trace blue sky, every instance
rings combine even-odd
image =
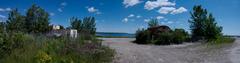
[[[40,6],[46,10],[51,15],[50,18],[51,24],[58,24],[66,26],[66,27],[69,26],[69,18],[73,17],[77,17],[82,18],[88,16],[93,16],[96,18],[97,22],[97,31],[100,32],[118,32],[135,33],[135,31],[139,28],[146,28],[147,26],[147,21],[152,18],[156,18],[159,19],[159,24],[166,25],[167,25],[174,29],[175,28],[183,28],[189,31],[189,25],[188,21],[190,17],[190,16],[189,12],[192,11],[192,7],[195,5],[201,5],[205,8],[215,16],[216,20],[220,26],[223,26],[223,32],[224,34],[233,35],[240,35],[240,20],[239,22],[240,16],[240,0],[150,0],[152,1],[144,0],[10,0],[0,0],[0,20],[5,21],[8,15],[7,14],[11,9],[16,8],[23,14],[25,14],[26,10],[34,3]]]

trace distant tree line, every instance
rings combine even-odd
[[[8,20],[7,18],[6,22],[1,22],[1,28],[4,28],[2,29],[1,30],[1,31],[12,32],[16,32],[33,33],[44,33],[48,31],[49,31],[49,16],[48,12],[45,11],[45,10],[38,6],[34,4],[27,10],[26,15],[21,15],[21,13],[17,10],[19,9],[14,9],[10,11],[8,15]]]
[[[206,9],[202,8],[202,6],[201,5],[197,5],[193,7],[193,11],[191,13],[190,11],[191,17],[191,19],[189,20],[191,32],[191,35],[190,35],[183,29],[176,29],[172,31],[173,30],[166,32],[150,32],[152,31],[148,29],[151,28],[153,28],[157,26],[159,26],[157,19],[153,19],[148,22],[149,27],[148,28],[147,30],[143,29],[141,29],[137,30],[136,34],[136,38],[135,42],[141,44],[145,44],[152,43],[161,45],[164,44],[178,44],[183,42],[190,41],[206,40],[206,42],[224,42],[222,41],[228,42],[232,42],[235,40],[227,37],[223,37],[222,31],[222,27],[217,25],[217,23],[215,20],[215,19],[211,13],[208,13]],[[158,30],[160,29],[155,29]]]
[[[188,33],[183,29],[176,29],[172,30],[167,26],[161,25],[161,27],[158,23],[157,19],[151,19],[148,23],[148,29],[141,29],[137,30],[136,35],[136,40],[133,42],[140,44],[152,44],[163,45],[176,44],[180,44],[184,42],[184,41],[188,41],[189,39],[190,38]]]
[[[9,15],[7,20],[5,21],[7,22],[1,22],[0,25],[1,28],[0,29],[1,32],[5,31],[8,32],[15,32],[32,33],[46,33],[51,30],[52,30],[52,25],[48,25],[50,24],[49,17],[49,13],[47,12],[42,8],[34,4],[27,10],[27,11],[25,15],[23,15],[17,10],[19,9],[14,9],[10,11],[8,15]],[[75,29],[78,30],[79,33],[88,33],[92,35],[95,35],[96,31],[96,27],[95,18],[93,17],[86,17],[82,19],[84,20],[79,19],[75,17],[71,17],[73,18],[70,18],[70,27],[67,28],[71,29]],[[61,29],[65,29],[64,28],[61,24],[60,27]]]
[[[71,26],[69,28],[78,30],[79,33],[87,33],[93,35],[95,35],[96,31],[96,27],[95,18],[93,17],[86,17],[82,19],[82,20],[75,17],[73,17],[71,18],[70,19],[71,24],[70,22]]]

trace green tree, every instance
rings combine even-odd
[[[158,22],[158,20],[156,19],[151,19],[148,23],[149,28],[150,27],[154,27],[159,25]]]
[[[211,15],[213,14],[209,14],[209,15],[206,22],[206,28],[205,35],[206,33],[205,37],[209,40],[214,40],[220,37],[222,35],[221,31],[222,33],[222,27],[217,25],[216,21],[215,23],[215,18]]]
[[[73,17],[71,18],[70,19],[71,25],[71,29],[75,29],[78,30],[79,33],[82,29],[82,23],[80,19]]]
[[[94,26],[96,26],[95,19],[94,17],[85,17],[83,20],[82,26],[83,24],[82,28],[83,26],[83,31],[85,32],[89,32],[90,34],[95,35],[96,31],[96,27]]]
[[[34,4],[28,9],[26,16],[26,22],[27,20],[26,25],[26,27],[28,31],[29,32],[33,32],[37,33],[38,32],[43,33],[48,31],[49,29],[49,15],[45,10],[38,6]]]
[[[191,20],[189,20],[190,26],[191,31],[192,29],[191,33],[192,31],[192,37],[196,40],[203,39],[205,35],[204,31],[205,32],[206,31],[205,28],[205,22],[207,18],[207,13],[206,9],[203,9],[199,4],[198,6],[194,6],[193,8],[193,12],[191,12]]]
[[[222,27],[216,25],[218,24],[215,21],[214,16],[213,18],[212,14],[208,14],[207,10],[202,8],[199,4],[198,6],[194,6],[193,8],[193,12],[191,12],[191,19],[189,20],[191,32],[192,32],[192,38],[195,40],[206,39],[208,40],[217,39],[217,37],[221,35]]]
[[[3,33],[5,30],[5,22],[0,22],[0,33]]]
[[[20,32],[24,32],[25,30],[25,20],[24,16],[23,16],[19,13],[17,9],[13,9],[9,14],[8,19],[6,22],[8,32],[9,31]]]

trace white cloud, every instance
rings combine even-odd
[[[171,12],[171,14],[177,14],[185,12],[187,12],[187,9],[183,7],[181,7]]]
[[[7,8],[3,9],[5,8],[0,8],[0,12],[7,12],[13,10],[11,8]]]
[[[161,14],[167,14],[169,13],[173,14],[177,14],[182,13],[187,11],[188,10],[183,7],[181,7],[177,9],[173,7],[162,7],[157,11]]]
[[[147,1],[145,4],[144,8],[148,10],[151,10],[159,7],[166,6],[175,6],[176,4],[177,3],[170,2],[167,0],[157,0],[155,1]]]
[[[127,23],[129,21],[128,18],[125,18],[121,21]]]
[[[136,5],[137,4],[141,3],[141,1],[139,0],[124,0],[123,3],[124,4],[126,8],[132,6]]]
[[[67,4],[66,2],[63,2],[59,5],[64,6],[68,5]]]
[[[6,16],[2,15],[0,15],[0,18],[6,18]]]
[[[67,7],[67,3],[66,2],[62,2],[61,4],[60,2],[60,8],[56,9],[60,12],[63,12],[63,10],[65,7],[66,5]]]
[[[166,23],[170,24],[175,23],[173,21],[169,21]]]
[[[151,20],[149,19],[144,19],[144,22],[149,22]]]
[[[159,20],[165,18],[162,16],[157,16],[156,18]]]
[[[87,8],[88,12],[93,13],[98,11],[99,10],[94,8],[94,7],[91,7]]]
[[[50,13],[50,16],[54,16],[56,14],[54,13]]]
[[[177,9],[173,7],[162,7],[157,11],[161,14],[167,14]]]
[[[137,16],[135,17],[137,18],[141,18],[141,16],[139,15]]]
[[[89,13],[90,12],[91,13],[102,14],[99,10],[94,7],[86,7]]]
[[[60,12],[63,12],[63,9],[62,8],[58,8],[59,13]]]
[[[128,17],[130,18],[136,16],[134,14],[130,14]]]

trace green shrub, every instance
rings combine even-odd
[[[165,33],[159,33],[156,39],[153,43],[159,45],[167,45],[172,43],[173,41],[173,36],[172,38],[173,34],[174,33],[167,32],[163,32]]]
[[[140,29],[142,30],[138,30],[136,33],[136,37],[135,35],[136,39],[134,42],[140,44],[147,44],[151,43],[151,36],[149,31],[148,30]]]
[[[184,41],[188,41],[189,37],[188,31],[187,33],[184,29],[175,29],[173,33],[173,37],[172,35],[173,39],[173,43],[178,44],[180,44],[184,42]]]
[[[101,45],[101,42],[100,42],[93,37],[92,38],[91,40],[83,40],[85,39],[81,37],[74,39],[66,37],[61,37],[53,38],[40,35],[34,36],[26,34],[18,33],[11,34],[8,33],[0,35],[0,41],[2,46],[0,46],[1,48],[0,50],[1,54],[0,63],[102,63],[111,62],[112,59],[114,55],[114,50],[110,49],[107,47]],[[6,51],[11,51],[9,52],[4,52]]]
[[[176,44],[180,44],[184,42],[185,41],[189,41],[190,37],[188,33],[183,29],[175,29],[174,31],[166,32],[158,32],[158,34],[150,35],[154,33],[150,33],[148,30],[140,29],[142,30],[138,30],[136,33],[136,38],[135,43],[142,44],[147,44],[151,43],[159,45],[163,45]]]
[[[208,41],[208,44],[220,45],[221,44],[233,43],[235,40],[235,38],[227,37],[218,37],[216,40]]]

